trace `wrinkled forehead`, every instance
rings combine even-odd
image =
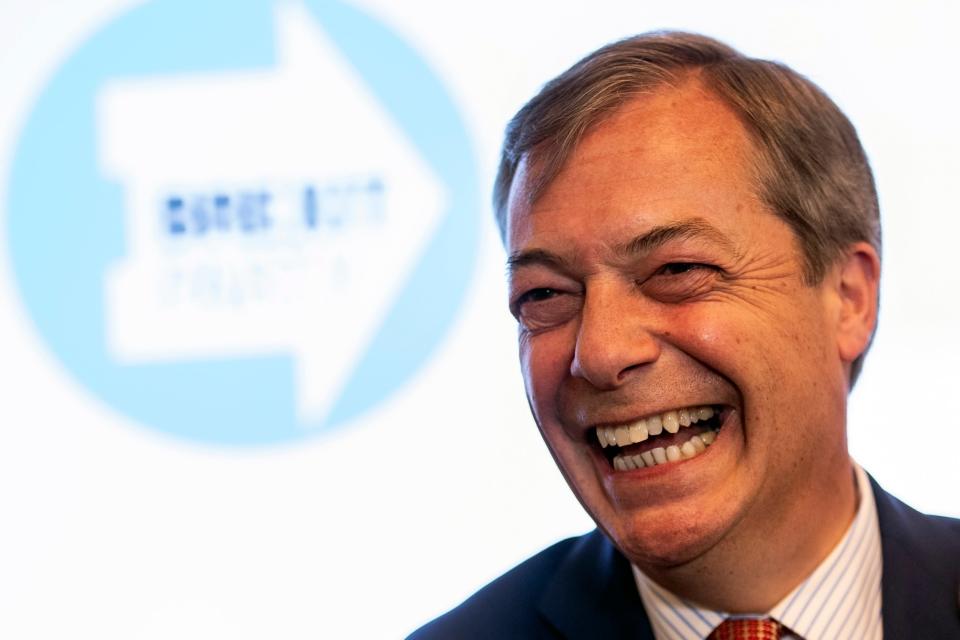
[[[677,87],[667,86],[629,99],[591,126],[571,149],[564,152],[559,165],[556,145],[541,145],[523,156],[518,164],[509,193],[506,210],[506,238],[508,246],[519,230],[530,223],[529,217],[543,210],[561,210],[580,195],[588,191],[598,199],[585,205],[603,208],[629,207],[632,199],[642,192],[647,198],[661,192],[665,198],[677,192],[724,190],[756,195],[755,144],[741,120],[727,104],[696,80]]]

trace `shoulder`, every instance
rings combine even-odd
[[[952,592],[951,604],[957,604],[960,587],[960,519],[922,513],[886,493],[878,502],[878,513],[885,563],[902,563],[914,573],[922,575],[929,584],[941,583]],[[883,499],[888,504],[881,506]]]
[[[879,487],[876,481],[872,481],[881,532],[885,541],[925,549],[931,556],[942,558],[951,557],[960,562],[960,519],[921,513]]]
[[[923,514],[882,490],[874,480],[873,484],[880,530],[883,561],[882,588],[884,635],[888,637],[917,637],[918,629],[924,638],[960,638],[960,618],[957,613],[960,602],[960,519]]]
[[[557,543],[523,562],[481,589],[457,607],[416,631],[410,636],[410,640],[427,640],[435,638],[459,638],[550,637],[548,627],[538,614],[539,600],[558,570],[579,545],[583,545],[594,533],[576,538],[570,538]]]

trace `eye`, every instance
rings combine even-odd
[[[663,302],[672,303],[686,302],[705,294],[712,290],[720,271],[718,267],[710,264],[693,262],[670,262],[662,265],[638,285],[646,295]]]
[[[518,308],[524,304],[530,302],[537,302],[551,298],[559,294],[557,290],[550,288],[536,288],[521,295],[514,303]]]
[[[525,307],[549,300],[559,295],[559,291],[555,289],[544,287],[529,290],[523,293],[510,303],[510,312],[520,321]]]
[[[698,269],[707,269],[714,268],[709,265],[698,263],[675,262],[663,265],[654,275],[666,275],[666,276],[683,274]]]
[[[511,312],[525,330],[536,330],[550,328],[564,323],[578,313],[581,302],[581,296],[575,293],[547,287],[541,287],[529,290],[518,296],[510,305]]]

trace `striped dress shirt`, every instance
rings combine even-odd
[[[882,561],[879,526],[873,494],[867,475],[859,465],[854,465],[859,492],[859,505],[854,520],[839,543],[810,576],[768,612],[749,616],[739,615],[735,617],[772,617],[806,640],[832,640],[854,638],[861,640],[882,640],[881,599],[881,581]],[[731,615],[698,606],[671,593],[648,578],[638,568],[632,567],[639,591],[657,640],[703,640],[718,624]]]

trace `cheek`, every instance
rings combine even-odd
[[[724,341],[725,333],[720,326],[717,326],[718,323],[708,321],[700,324],[695,333],[697,341],[709,350],[721,349]],[[740,344],[740,337],[735,335],[732,337],[736,344]]]
[[[536,416],[540,419],[547,408],[554,406],[558,390],[569,372],[573,354],[573,344],[557,332],[535,335],[521,335],[519,342],[519,353],[521,369],[528,397]]]
[[[772,407],[777,407],[787,415],[810,414],[811,408],[823,405],[822,397],[825,387],[844,386],[835,380],[843,371],[831,361],[830,334],[819,309],[813,304],[784,304],[775,307],[771,306],[761,314],[750,308],[705,309],[689,315],[676,324],[676,342],[680,348],[731,382],[740,392],[748,420],[753,421],[761,415],[765,423],[771,421]],[[680,345],[681,335],[687,340]]]
[[[666,341],[673,344],[695,359],[726,376],[739,368],[739,364],[749,353],[755,342],[762,341],[757,327],[734,314],[731,309],[705,308],[676,314],[670,319],[669,328],[663,334]]]
[[[811,350],[820,351],[820,345],[811,340],[811,334],[822,337],[822,319],[804,306],[761,309],[752,307],[718,305],[689,310],[685,313],[678,313],[671,319],[670,330],[666,332],[673,342],[680,344],[691,354],[696,354],[718,370],[755,369],[763,363],[779,362],[791,354],[810,354]]]
[[[671,325],[664,338],[688,357],[724,380],[737,390],[745,411],[752,411],[773,393],[782,376],[778,369],[786,360],[783,341],[771,328],[772,319],[759,318],[740,308],[715,306],[710,308],[688,309],[687,313],[675,315],[671,320]]]

